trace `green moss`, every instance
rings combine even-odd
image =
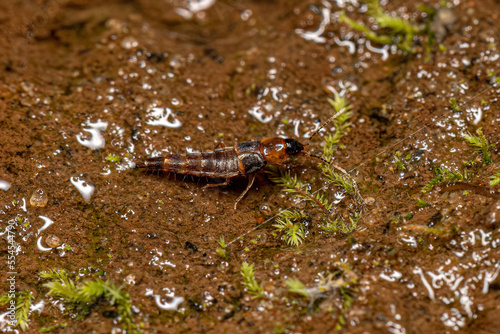
[[[421,192],[426,193],[433,189],[436,185],[442,182],[457,182],[464,181],[468,180],[469,176],[467,170],[462,173],[458,171],[453,172],[449,170],[445,167],[441,168],[433,168],[435,174],[434,178],[430,181],[422,188]]]
[[[228,260],[230,256],[229,252],[226,250],[227,244],[226,245],[224,236],[221,236],[219,241],[218,242],[220,247],[216,249],[217,254],[222,258],[226,260]]]
[[[410,53],[415,53],[414,44],[414,37],[419,36],[425,38],[427,42],[423,44],[430,55],[430,50],[435,42],[433,33],[430,24],[436,12],[433,8],[422,6],[419,7],[420,10],[427,13],[427,20],[423,26],[412,21],[407,20],[400,17],[392,16],[384,11],[378,0],[365,0],[364,3],[366,3],[368,9],[366,13],[369,17],[375,21],[379,27],[379,31],[373,31],[363,24],[355,21],[346,16],[342,11],[340,15],[340,22],[347,24],[351,28],[360,32],[368,39],[373,42],[384,45],[395,45],[401,50]]]
[[[247,289],[248,293],[252,294],[256,298],[262,298],[264,295],[264,291],[263,287],[259,284],[255,278],[255,274],[254,265],[250,265],[246,262],[243,262],[241,268],[240,273],[243,278],[243,284]]]
[[[107,160],[105,161],[107,161],[115,163],[119,163],[121,160],[122,159],[118,156],[110,154],[108,154],[105,159]]]
[[[328,100],[334,110],[333,122],[335,126],[335,133],[326,136],[322,159],[324,162],[319,165],[323,176],[330,184],[340,187],[354,199],[356,209],[351,210],[348,222],[341,218],[332,216],[335,212],[333,201],[329,199],[330,192],[326,187],[313,191],[310,186],[303,183],[296,175],[292,175],[288,172],[271,167],[268,172],[272,181],[282,186],[285,193],[295,195],[302,201],[306,202],[306,208],[318,210],[322,217],[322,229],[329,233],[339,232],[344,233],[350,233],[355,229],[361,216],[361,209],[364,202],[355,183],[341,168],[329,163],[332,159],[336,146],[350,127],[349,118],[351,117],[350,108],[345,98],[334,92],[334,99]],[[305,224],[309,218],[309,210],[303,211],[285,210],[279,213],[277,222],[273,225],[288,244],[298,246],[303,242],[306,236]]]
[[[287,243],[291,245],[296,246],[300,245],[303,241],[305,237],[305,230],[303,224],[300,220],[307,218],[303,213],[296,211],[285,210],[279,213],[279,217],[273,227],[275,227],[278,232],[284,234],[284,238]]]
[[[30,309],[32,302],[34,298],[32,293],[30,290],[21,291],[16,293],[15,304],[15,318],[17,326],[24,332],[29,326],[29,321]],[[11,299],[8,293],[0,294],[0,305],[10,303]]]
[[[424,200],[418,199],[417,198],[416,205],[418,207],[425,207],[430,206],[430,204]]]
[[[500,173],[497,173],[489,177],[490,181],[489,183],[492,187],[493,186],[500,184]]]
[[[344,324],[349,310],[353,302],[353,296],[357,289],[357,275],[352,272],[348,265],[338,263],[339,270],[332,273],[328,272],[324,274],[320,273],[318,279],[312,286],[308,287],[297,278],[290,278],[285,282],[288,288],[290,294],[299,296],[303,300],[305,300],[309,303],[306,309],[308,314],[318,310],[318,306],[322,301],[335,299],[341,302],[341,306],[337,307],[328,307],[329,312],[334,312],[333,316],[337,324],[335,327],[336,330],[340,330]]]
[[[51,270],[40,274],[41,278],[48,281],[43,286],[49,290],[47,295],[61,299],[67,309],[73,312],[80,318],[86,317],[97,303],[104,301],[115,307],[119,317],[117,319],[129,330],[136,328],[135,324],[133,323],[131,311],[131,303],[129,294],[120,287],[118,287],[108,280],[104,281],[100,279],[92,280],[87,280],[77,284],[69,278],[66,270]]]
[[[460,108],[455,98],[450,98],[449,102],[450,102],[452,110],[455,112],[460,112]]]
[[[488,141],[483,133],[481,128],[478,128],[476,131],[477,136],[472,136],[469,132],[465,135],[463,137],[468,144],[470,146],[477,152],[481,154],[483,163],[487,165],[492,163],[490,148],[494,146],[489,144]]]

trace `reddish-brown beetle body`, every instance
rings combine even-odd
[[[145,168],[201,177],[216,178],[225,178],[226,182],[209,186],[216,186],[229,184],[231,178],[241,175],[250,175],[248,187],[237,200],[235,206],[251,187],[255,178],[254,174],[263,168],[266,164],[281,165],[288,157],[297,155],[305,151],[304,145],[294,139],[285,139],[277,137],[271,137],[258,141],[251,141],[243,142],[233,147],[225,147],[212,150],[214,151],[195,152],[180,154],[169,154],[163,157],[147,159],[141,162],[136,164],[136,168]]]

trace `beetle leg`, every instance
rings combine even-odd
[[[238,202],[243,198],[248,191],[249,191],[253,184],[255,179],[255,174],[250,174],[249,177],[249,182],[246,189],[244,191],[237,199],[234,205],[234,210],[236,210]]]
[[[218,141],[214,148],[215,149],[220,148],[218,147],[222,148],[225,148],[225,145],[222,139],[219,141]]]
[[[231,180],[230,178],[226,179],[225,181],[226,182],[214,184],[207,184],[202,188],[216,187],[221,186],[225,186],[229,185],[229,184]]]

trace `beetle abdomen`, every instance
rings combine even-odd
[[[136,164],[136,168],[145,168],[157,170],[161,170],[171,172],[202,177],[217,178],[230,178],[241,174],[238,168],[238,156],[233,147],[225,148],[212,151],[194,152],[183,154],[168,154],[163,157],[146,159],[141,163]]]

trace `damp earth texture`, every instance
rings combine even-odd
[[[128,1],[36,0],[30,1],[1,1],[0,10],[0,330],[41,333],[498,333],[500,329],[500,79],[500,5],[499,1],[327,1],[146,0]],[[234,177],[228,186],[203,187],[224,181],[133,168],[142,159],[212,150],[222,142],[227,146],[268,137],[294,138],[306,146],[307,152],[324,160],[301,154],[286,161],[283,165],[263,168],[235,211],[234,203],[247,186],[248,177]],[[318,130],[338,110],[344,111],[334,120]]]

